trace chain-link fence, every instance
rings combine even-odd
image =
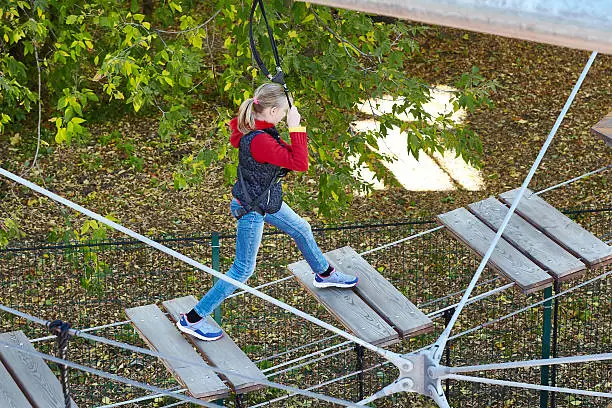
[[[0,251],[0,303],[49,320],[59,318],[81,329],[99,327],[92,333],[146,348],[127,320],[124,309],[192,294],[197,297],[206,292],[214,282],[210,276],[139,242],[113,240],[93,243],[40,244],[26,243]],[[449,365],[479,364],[610,351],[612,340],[611,279],[601,278],[535,307],[528,306],[602,274],[608,269],[589,270],[584,276],[543,292],[526,295],[506,283],[486,267],[473,296],[491,291],[491,295],[467,306],[457,322],[442,363]],[[374,392],[395,379],[398,370],[374,354],[250,294],[238,292],[224,302],[219,316],[224,329],[272,381],[355,401]],[[440,229],[420,236],[362,256],[434,321],[434,332],[397,343],[390,349],[404,353],[414,351],[431,344],[442,331],[481,259]],[[290,238],[271,229],[266,231],[258,257],[257,271],[247,284],[332,324],[340,324],[291,278],[287,265],[302,258]],[[606,403],[601,399],[447,380],[448,397],[452,406],[495,407],[601,407]],[[70,360],[170,390],[184,391],[157,359],[77,338],[70,342]],[[315,238],[324,252],[350,244],[359,254],[437,227],[432,220],[402,220],[393,222],[314,228]],[[612,379],[610,363],[588,363],[553,367],[487,372],[487,377],[601,391],[609,390]],[[162,407],[176,403],[175,398],[147,396],[146,392],[73,370],[69,372],[75,400],[81,407],[115,406]],[[234,256],[234,234],[224,233],[189,237],[158,239],[165,245],[203,263],[227,272]],[[288,397],[286,392],[268,388],[241,396],[232,396],[223,402],[227,406],[317,407],[329,404],[302,397]],[[612,208],[573,209],[565,213],[601,238],[609,241],[612,230]],[[42,328],[1,312],[0,331],[23,330],[39,351],[52,352],[55,345]],[[375,406],[434,407],[434,403],[422,396],[405,394],[376,401]]]

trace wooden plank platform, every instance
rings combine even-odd
[[[152,350],[171,356],[176,356],[184,360],[204,363],[202,357],[195,351],[193,347],[184,337],[178,329],[155,304],[127,309],[126,314],[142,337]],[[221,379],[208,367],[183,364],[179,362],[162,360],[164,364],[177,380],[188,389],[190,394],[194,397],[209,400],[224,398],[229,395],[229,389]]]
[[[591,128],[593,134],[602,138],[608,146],[612,147],[612,112],[610,112],[600,121]]]
[[[200,352],[204,354],[205,358],[214,366],[228,371],[263,380],[267,380],[267,378],[261,371],[225,332],[223,336],[220,340],[207,342],[189,336],[189,338]],[[189,311],[196,305],[197,301],[192,295],[163,302],[163,305],[170,314],[174,321],[180,320],[180,314]],[[222,375],[227,379],[236,393],[241,394],[263,388],[266,386],[231,375]],[[215,321],[209,316],[207,322],[215,327],[219,327]]]
[[[607,245],[585,229],[573,221],[537,195],[528,189],[516,209],[517,213],[534,225],[553,240],[591,267],[612,261],[612,247]],[[518,192],[518,188],[504,193],[500,195],[501,200],[510,206]]]
[[[353,249],[349,246],[326,253],[327,258],[342,271],[359,277],[359,283],[354,289],[356,293],[384,319],[392,325],[399,333],[401,337],[407,336],[412,337],[433,330],[433,322],[397,289]]]
[[[511,218],[502,235],[505,239],[526,255],[542,268],[561,281],[569,280],[586,270],[586,265],[553,241],[527,221],[515,213]],[[509,210],[509,208],[493,197],[467,206],[471,212],[492,229],[497,232]]]
[[[514,282],[526,293],[531,293],[552,285],[553,278],[545,272],[533,262],[501,237],[487,264],[509,280]],[[459,208],[444,214],[438,215],[438,219],[448,230],[453,235],[481,256],[485,254],[495,234],[489,227],[464,208]]]
[[[42,358],[28,354],[12,349],[0,347],[0,359],[5,367],[21,390],[24,396],[37,408],[65,408],[62,388],[58,379],[53,373]],[[0,341],[16,345],[28,350],[35,351],[29,340],[21,330],[16,332],[4,333],[0,334]],[[76,404],[72,400],[71,407],[77,408]]]
[[[0,407],[7,408],[31,408],[32,406],[28,401],[15,382],[12,377],[0,361]]]
[[[352,333],[356,336],[370,343],[381,346],[399,343],[399,334],[361,298],[357,293],[350,289],[330,288],[320,289],[313,286],[313,272],[305,260],[288,265],[290,270],[296,277],[301,285],[309,292]],[[343,269],[331,259],[327,258],[330,264],[339,270]]]

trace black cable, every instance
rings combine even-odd
[[[269,24],[265,10],[263,0],[253,0],[249,23],[249,42],[252,55],[256,62],[259,68],[268,79],[283,86],[284,91],[290,108],[292,105],[288,89],[281,66],[281,60],[278,52],[278,48],[275,41],[272,29]],[[272,75],[265,65],[256,47],[253,32],[254,15],[258,5],[261,11],[267,30],[276,65],[276,74]]]

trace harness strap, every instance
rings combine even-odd
[[[277,181],[281,172],[280,171],[276,172],[270,183],[267,187],[259,196],[252,200],[245,183],[240,166],[238,166],[238,174],[242,190],[246,198],[247,202],[241,201],[242,207],[246,210],[245,214],[253,210],[258,211],[262,216],[264,212],[260,205],[262,200],[271,189]]]
[[[263,0],[253,0],[249,23],[249,41],[252,54],[258,66],[265,76],[273,82],[277,83],[282,85],[290,108],[292,106],[289,95],[289,91],[287,86],[281,66],[281,61],[278,53],[278,49],[274,37],[273,32],[269,24],[265,10]],[[276,72],[273,76],[265,65],[256,47],[253,32],[254,15],[258,5],[260,9],[267,28],[268,34],[276,65]]]

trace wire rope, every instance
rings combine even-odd
[[[446,378],[461,381],[474,382],[488,384],[522,388],[545,391],[568,393],[587,396],[597,397],[612,398],[612,393],[599,392],[593,391],[573,389],[561,387],[549,386],[519,382],[493,379],[455,374],[450,374],[444,377]]]
[[[453,340],[483,328],[499,322],[523,312],[548,301],[549,301],[580,288],[595,281],[606,277],[612,273],[612,269],[598,276],[573,287],[566,290],[525,307],[499,318],[490,321],[486,323],[482,324],[453,336],[449,337],[449,340]]]
[[[416,234],[412,235],[412,236],[395,241],[367,251],[362,252],[360,255],[364,255],[380,250],[385,249],[398,244],[427,234],[438,230],[444,228],[441,226]],[[581,179],[608,169],[612,167],[612,165],[608,165],[593,171],[584,174],[566,181],[550,187],[539,191],[533,194],[541,194],[552,190],[571,183]],[[98,330],[106,328],[113,327],[129,323],[131,321],[122,321],[124,322],[119,322],[87,329],[84,329],[78,332],[82,332]],[[277,281],[272,282],[261,285],[255,289],[266,287],[284,280],[288,280],[292,278],[292,276],[288,276]],[[32,340],[34,342],[52,339],[53,335],[41,338]],[[6,174],[7,173],[4,169],[0,168],[0,174],[3,174],[9,178],[14,179]],[[257,294],[245,289],[243,292],[237,293],[232,296],[235,296],[247,292],[257,295]],[[505,316],[503,318],[493,321],[493,323],[504,319],[509,317],[517,313],[513,313],[513,314]],[[493,291],[492,295],[500,290],[504,290],[507,288],[503,287],[503,289],[499,288]],[[478,299],[474,300],[474,301],[488,297],[480,295]],[[360,344],[365,347],[371,350],[372,349],[364,344]],[[448,339],[454,339],[460,336],[458,335]],[[538,302],[530,307],[532,307],[543,302]],[[467,331],[460,334],[461,335],[468,334]],[[321,351],[318,351],[317,354],[324,352],[325,350]],[[445,308],[446,310],[453,307],[452,306]],[[597,54],[593,53],[592,58]],[[612,241],[607,241],[606,244],[612,242]],[[281,306],[278,306],[287,310],[289,310]],[[139,239],[139,240],[148,244],[148,243]],[[262,297],[264,300],[268,300],[266,298]],[[447,295],[446,297],[453,296],[451,295]],[[330,338],[337,337],[335,336],[331,336]],[[156,245],[150,245],[154,247]],[[205,270],[203,271],[211,273]],[[341,344],[347,344],[347,342]],[[567,293],[568,291],[562,292]],[[293,313],[290,309],[289,311]],[[485,327],[483,325],[479,326]],[[307,345],[302,347],[309,346]],[[304,359],[302,358],[297,360]],[[42,193],[45,195],[47,194]],[[386,357],[385,355],[382,356]],[[202,268],[197,268],[200,269]],[[508,284],[511,285],[513,284]],[[574,289],[576,288],[571,288]],[[461,292],[456,292],[459,293]],[[553,298],[548,298],[551,299]],[[461,303],[457,304],[458,305]]]
[[[315,351],[290,361],[285,362],[262,371],[265,373],[288,365],[292,363],[301,361],[308,358],[319,355],[323,353],[346,345],[351,343],[347,341],[327,348],[322,350]],[[352,350],[352,348],[347,348],[341,351],[314,359],[307,360],[306,362],[288,368],[279,372],[275,372],[269,376],[271,376],[290,371],[315,362],[321,361],[348,351]],[[480,294],[469,299],[468,304],[471,304],[483,299],[487,298],[512,287],[516,284],[513,283],[508,283],[508,284]],[[444,311],[454,308],[456,304],[427,314],[431,319],[435,319],[441,317]]]
[[[161,388],[133,380],[86,366],[33,350],[29,350],[17,345],[5,342],[0,339],[0,345],[6,348],[13,350],[49,361],[53,362],[59,365],[64,365],[74,369],[125,384],[152,392],[175,398],[201,406],[210,407],[214,408],[219,406],[215,404],[211,404],[195,398],[178,394],[174,394]]]
[[[264,373],[278,369],[297,362],[302,361],[317,354],[321,355],[326,352],[345,346],[352,342],[347,341],[336,345],[331,346],[321,350],[318,350],[315,352],[284,362],[272,367],[262,370],[263,374]],[[310,359],[307,363],[311,363]]]
[[[155,351],[138,347],[102,337],[80,332],[80,330],[70,329],[70,334],[74,336],[109,345],[126,350],[155,357],[164,360],[169,360],[181,363],[190,366],[206,367],[217,373],[233,376],[250,381],[289,392],[294,392],[312,398],[319,399],[338,404],[348,406],[356,406],[351,402],[342,400],[324,395],[315,394],[292,387],[258,378],[252,377],[236,372],[230,369],[223,369],[206,364],[204,361],[196,362],[173,356],[169,356]],[[44,320],[9,307],[0,304],[0,310],[15,315],[43,326],[48,326],[50,322]]]
[[[166,396],[165,394],[161,394],[157,393],[158,394],[152,394],[141,397],[128,400],[120,402],[96,407],[97,408],[114,408],[123,406],[135,403],[147,401],[158,398]],[[186,388],[174,387],[173,388],[165,390],[166,391],[174,393],[180,393],[188,391]]]
[[[92,327],[83,329],[79,329],[80,332],[89,332],[101,330],[108,328],[112,328],[132,323],[131,322],[131,320],[128,320],[124,321],[116,322],[100,326]],[[30,340],[30,343],[34,343],[55,339],[56,336],[44,336],[46,337],[42,337]]]
[[[582,175],[563,182],[552,186],[534,193],[536,195],[542,194],[560,187],[571,183],[591,175],[596,174],[605,170],[612,168],[612,164],[605,166],[593,171],[586,173]]]
[[[612,270],[611,270],[580,284],[556,295],[535,303],[499,319],[494,320],[475,327],[457,335],[451,337],[449,340],[453,340],[490,325],[523,312],[561,295],[562,296],[584,286],[606,277],[610,274],[612,274]],[[308,388],[306,390],[313,390],[346,379],[364,372],[366,372],[389,365],[390,361],[385,361],[363,370],[359,370]],[[271,403],[286,399],[293,395],[287,395],[250,407],[254,408],[270,404]],[[430,344],[403,355],[406,356],[424,351],[430,348],[434,344]],[[584,357],[582,356],[570,357],[575,358],[577,362],[583,362],[579,360]],[[553,359],[549,359],[545,361],[556,361]],[[516,364],[520,364],[523,362],[513,362]],[[502,363],[509,365],[514,363]]]
[[[602,354],[561,357],[509,362],[467,366],[459,366],[444,368],[443,373],[440,377],[444,377],[448,374],[452,374],[473,372],[493,370],[512,369],[530,367],[537,367],[547,365],[553,365],[575,363],[582,363],[608,360],[612,360],[612,353],[600,353]],[[441,372],[441,370],[434,369],[434,372]]]
[[[378,247],[359,253],[360,256],[362,256],[385,249],[395,246],[401,243],[406,242],[439,230],[443,229],[445,226],[440,226],[388,243],[386,243]],[[534,194],[538,195],[572,183],[588,176],[596,174],[608,169],[612,168],[612,165],[608,165],[592,171],[583,174],[579,176],[536,192]],[[259,289],[277,284],[278,283],[292,279],[294,276],[287,276],[274,281],[273,281],[254,287],[254,289]],[[227,298],[243,295],[247,291],[240,291],[232,294]],[[449,297],[462,292],[456,292],[447,296]],[[605,242],[607,243],[612,242],[612,240]],[[498,277],[494,279],[499,279]]]
[[[388,359],[398,357],[395,353],[376,346],[334,326],[262,292],[258,291],[243,283],[227,276],[207,266],[144,236],[106,218],[81,206],[55,194],[31,182],[11,173],[0,167],[0,174],[43,195],[72,209],[90,217],[105,225],[123,233],[182,261],[200,270],[216,277],[248,292],[291,313],[356,343]]]
[[[525,179],[515,197],[506,215],[474,275],[471,282],[454,312],[447,326],[436,342],[433,347],[433,355],[434,361],[439,362],[451,332],[463,308],[489,260],[514,212],[525,192],[536,170],[539,166],[561,123],[570,107],[588,72],[597,55],[595,50],[589,58],[554,125]]]

